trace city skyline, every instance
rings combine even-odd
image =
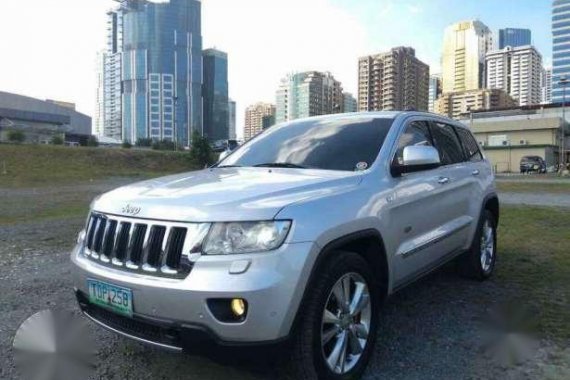
[[[457,21],[479,18],[495,33],[502,28],[531,28],[534,43],[543,56],[545,65],[551,65],[551,32],[550,27],[551,3],[537,4],[531,1],[506,1],[499,3],[488,1],[463,1],[461,9],[451,6],[451,1],[388,1],[376,2],[365,0],[357,4],[344,0],[316,0],[309,3],[298,0],[268,4],[257,0],[248,1],[245,5],[221,0],[209,0],[203,3],[203,25],[204,47],[215,46],[227,52],[230,57],[230,96],[237,101],[238,135],[242,135],[245,106],[260,101],[274,101],[274,93],[279,81],[287,72],[309,70],[330,71],[340,81],[347,92],[357,93],[357,69],[359,56],[388,50],[395,46],[406,45],[416,49],[418,58],[429,64],[432,73],[439,72],[444,28]],[[104,44],[105,12],[116,3],[112,1],[88,1],[81,5],[69,0],[60,0],[61,7],[31,0],[41,17],[32,16],[30,21],[46,32],[41,34],[24,31],[24,44],[39,45],[34,53],[23,50],[6,40],[1,42],[4,51],[13,51],[17,61],[7,60],[2,65],[7,68],[0,77],[3,90],[41,98],[53,98],[72,101],[78,104],[78,109],[95,116],[95,54]],[[297,29],[291,36],[278,31],[273,24],[277,14],[296,21]],[[327,19],[323,26],[328,33],[315,31],[310,21],[316,13]],[[23,12],[24,6],[12,3],[0,6],[5,13]],[[37,55],[58,58],[42,63],[42,70],[30,65]],[[0,27],[5,35],[11,30],[9,20]],[[313,44],[303,44],[303,38],[310,33]],[[404,27],[398,19],[405,16],[410,27]],[[68,33],[70,27],[83,33]],[[298,15],[301,6],[304,10],[304,15]],[[29,80],[22,81],[24,71]],[[274,46],[264,47],[271,40]],[[438,11],[444,8],[450,11],[443,13]]]

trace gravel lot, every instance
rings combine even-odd
[[[510,343],[517,335],[503,333],[491,333],[497,325],[490,323],[493,311],[513,298],[514,289],[506,289],[493,280],[483,283],[468,281],[456,276],[452,267],[448,267],[395,295],[384,308],[377,348],[365,379],[570,379],[570,349],[546,340],[535,340],[537,348],[519,365],[507,365],[488,353],[487,347],[516,347]],[[19,222],[0,225],[0,323],[0,379],[18,379],[12,363],[11,343],[14,333],[20,323],[35,312],[48,308],[61,308],[77,312],[70,279],[70,265],[68,254],[76,235],[84,223],[84,216],[63,216],[32,222]],[[286,357],[286,352],[261,350],[228,350],[181,355],[160,352],[126,340],[95,327],[93,331],[99,352],[96,379],[277,379],[280,374],[273,359],[277,356]],[[97,193],[113,187],[126,180],[109,181],[52,189],[0,190],[0,215],[10,215],[42,209],[46,202],[55,202],[73,194],[86,201]]]

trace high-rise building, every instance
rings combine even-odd
[[[541,104],[552,104],[552,68],[544,68],[542,73],[541,80]]]
[[[123,0],[118,7],[108,13],[108,39],[105,53],[103,101],[105,105],[104,136],[134,142],[142,138],[176,141],[180,144],[189,145],[192,131],[196,130],[202,133],[202,48],[201,25],[201,2],[197,0],[173,0],[157,3],[146,0]]]
[[[346,92],[344,93],[343,94],[343,112],[346,113],[350,113],[357,112],[358,108],[357,101],[351,93]]]
[[[236,122],[236,103],[233,99],[229,99],[229,113],[228,111],[229,119],[229,139],[237,139]]]
[[[388,52],[359,58],[359,77],[358,106],[360,111],[403,110],[409,109],[428,110],[429,66],[415,57],[415,49],[408,47],[397,47]]]
[[[460,22],[447,27],[445,31],[442,60],[442,92],[446,93],[460,91],[466,91],[484,88],[484,84],[485,76],[484,72],[485,66],[485,55],[493,46],[493,40],[491,30],[484,24],[477,20]]]
[[[342,112],[343,105],[342,88],[341,83],[334,78],[330,72],[324,72],[311,71],[307,72],[297,73],[288,75],[282,80],[276,95],[276,122],[278,123],[313,116],[324,115]]]
[[[570,0],[553,0],[552,26],[553,40],[553,57],[552,80],[552,103],[563,103],[564,86],[560,83],[561,79],[570,79]],[[568,92],[566,96],[568,102]]]
[[[208,49],[203,51],[203,70],[204,74],[203,79],[203,135],[211,141],[226,140],[229,138],[229,109],[228,86],[228,61],[226,53],[215,49]]]
[[[467,91],[445,93],[434,103],[434,108],[435,112],[451,118],[458,119],[463,115],[478,110],[489,110],[513,107],[517,106],[517,102],[502,89],[479,89]]]
[[[107,28],[106,45],[104,50],[98,53],[97,60],[97,80],[96,113],[93,128],[93,133],[99,137],[107,137],[119,141],[123,139],[123,120],[122,105],[123,101],[121,88],[122,86],[122,60],[123,38],[123,17],[125,8],[121,6],[116,9],[107,12]]]
[[[271,120],[275,121],[276,107],[272,104],[259,102],[246,108],[245,117],[244,138],[246,141],[252,138],[259,133],[265,128],[267,128]]]
[[[436,100],[440,97],[442,88],[441,83],[441,74],[434,74],[430,76],[429,82],[428,105],[428,112],[434,112],[434,104]]]
[[[532,39],[531,30],[528,29],[512,28],[499,29],[499,42],[498,49],[501,50],[509,46],[514,48],[517,47],[531,45],[532,43]]]
[[[541,104],[541,79],[543,68],[541,54],[531,45],[525,46],[514,47],[508,46],[501,50],[488,52],[486,56],[486,73],[487,77],[486,81],[488,89],[502,89],[506,92],[522,106]]]
[[[104,83],[104,75],[105,55],[105,51],[97,52],[96,65],[96,93],[95,97],[96,101],[95,108],[95,113],[93,117],[92,134],[98,137],[105,137],[104,121],[105,117],[105,107],[104,98],[105,100],[104,92],[105,88]]]

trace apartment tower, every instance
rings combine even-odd
[[[531,45],[515,47],[508,46],[501,50],[494,51],[487,53],[486,62],[487,88],[492,89],[502,89],[512,97],[520,106],[524,106],[540,104],[542,99],[541,86],[541,78],[543,73],[542,58],[541,54]]]
[[[335,79],[331,73],[327,72],[311,71],[287,75],[282,81],[276,94],[276,122],[279,123],[307,117],[331,114],[342,112],[343,106],[343,93],[341,83]]]
[[[276,108],[273,104],[259,102],[246,108],[245,115],[245,119],[244,138],[246,141],[258,134],[266,127],[271,126],[267,121],[270,120],[275,120]]]
[[[360,111],[403,110],[412,109],[428,111],[429,66],[416,58],[414,49],[410,47],[396,47],[387,52],[359,58],[359,77],[358,106]]]

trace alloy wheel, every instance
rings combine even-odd
[[[493,263],[495,252],[495,246],[494,231],[489,221],[490,220],[486,220],[483,226],[481,237],[480,250],[481,255],[480,257],[482,270],[486,273],[490,271]]]
[[[372,315],[372,309],[368,285],[362,276],[356,273],[347,273],[336,282],[329,295],[323,311],[321,333],[321,345],[324,358],[330,370],[337,374],[345,374],[355,367],[362,355],[368,342]]]

